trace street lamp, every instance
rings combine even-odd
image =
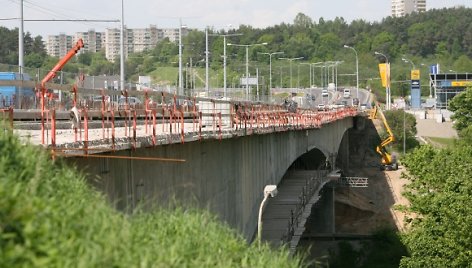
[[[388,59],[386,55],[376,51],[373,54],[383,56],[386,60],[386,70],[387,68],[386,77],[386,100],[386,109],[389,110],[390,110],[391,102],[390,83],[390,67]]]
[[[179,23],[179,80],[177,92],[177,95],[181,95],[180,94],[183,89],[183,83],[182,78],[183,80],[182,69],[182,29],[186,28],[186,26],[181,24],[183,23],[182,22],[180,18]]]
[[[261,245],[262,225],[262,213],[266,202],[269,197],[273,197],[272,198],[276,196],[278,192],[277,191],[277,186],[275,185],[266,185],[263,192],[264,193],[264,197],[260,205],[258,219],[258,231],[257,238],[259,246]]]
[[[295,60],[299,60],[305,58],[303,57],[297,57],[295,58],[278,58],[281,60],[288,60],[290,64],[290,88],[293,88],[292,83],[292,62]]]
[[[404,57],[402,57],[402,61],[404,61],[406,63],[410,63],[412,65],[412,69],[416,69],[415,64],[410,60]]]
[[[255,46],[258,45],[266,45],[269,43],[265,42],[264,43],[250,44],[234,44],[230,43],[226,44],[229,46],[244,47],[246,48],[246,96],[249,97],[249,58],[249,47]]]
[[[403,117],[403,153],[405,156],[406,150],[406,104],[405,107]],[[409,63],[412,65],[412,69],[415,70],[416,70],[415,64],[410,60],[404,57],[402,57],[402,61],[406,62],[404,63]],[[404,93],[403,95],[405,95]],[[405,96],[404,97],[405,99]]]
[[[347,45],[344,45],[344,48],[348,48],[353,50],[355,52],[356,60],[356,95],[359,100],[359,69],[358,58],[358,54],[355,48]],[[359,103],[360,105],[360,102]]]
[[[209,36],[222,36],[224,41],[223,43],[224,47],[223,54],[223,68],[224,74],[223,72],[224,80],[224,86],[223,84],[224,90],[224,97],[228,96],[227,95],[227,73],[226,68],[227,64],[226,47],[226,37],[236,36],[240,36],[244,34],[239,33],[235,33],[233,34],[212,34]],[[231,27],[231,25],[228,26]]]
[[[272,56],[275,55],[279,54],[283,54],[285,52],[274,52],[270,53],[264,52],[259,52],[259,54],[268,55],[269,55],[270,66],[269,67],[269,102],[271,98],[272,80]]]

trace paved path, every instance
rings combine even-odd
[[[434,120],[432,119],[419,119],[421,120],[417,120],[417,126],[418,136],[427,137],[453,138],[457,137],[457,133],[455,129],[453,128],[453,124],[452,122],[448,122],[438,123]]]

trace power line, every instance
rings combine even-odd
[[[113,20],[92,19],[26,19],[23,21],[40,22],[119,22],[121,21],[117,19]]]

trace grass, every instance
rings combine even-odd
[[[196,209],[156,209],[151,212],[136,211],[130,215],[125,215],[111,208],[102,194],[93,190],[85,181],[84,176],[59,160],[52,161],[46,151],[34,146],[22,144],[13,136],[2,130],[0,139],[0,267],[298,267],[302,265],[301,259],[297,257],[291,258],[287,250],[274,251],[267,246],[248,245],[242,237],[207,212]]]
[[[156,67],[156,69],[149,74],[153,81],[158,81],[159,84],[163,84],[167,85],[170,84],[175,85],[178,81],[178,67]],[[205,85],[205,68],[200,68],[194,67],[193,69],[197,75],[196,76],[195,81],[196,87],[201,87],[202,89]],[[216,84],[216,77],[217,73],[213,70],[209,68],[209,76],[210,82]],[[218,82],[222,85],[222,80]]]
[[[431,137],[425,137],[434,147],[441,148],[445,148],[454,146],[455,138],[449,138]]]

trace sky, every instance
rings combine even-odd
[[[337,17],[342,17],[348,22],[357,19],[361,19],[372,22],[381,20],[390,15],[391,7],[391,0],[330,0],[326,1],[316,0],[191,0],[124,0],[124,20],[127,28],[145,28],[152,24],[160,28],[179,28],[179,20],[189,28],[204,29],[205,26],[210,26],[216,29],[223,29],[229,27],[237,28],[241,24],[250,25],[255,28],[263,28],[282,23],[292,23],[296,15],[301,12],[316,21],[322,17],[326,20],[331,20]],[[24,0],[24,20],[53,19],[86,19],[117,20],[121,19],[121,0]],[[103,32],[105,28],[119,28],[120,24],[116,22],[41,22],[25,21],[24,29],[34,36],[38,35],[47,36],[61,33],[72,34],[93,29]],[[19,19],[10,20],[8,19],[20,17],[20,0],[0,0],[0,25],[9,28],[19,27]],[[427,0],[427,9],[453,7],[459,5],[472,8],[472,0]]]

